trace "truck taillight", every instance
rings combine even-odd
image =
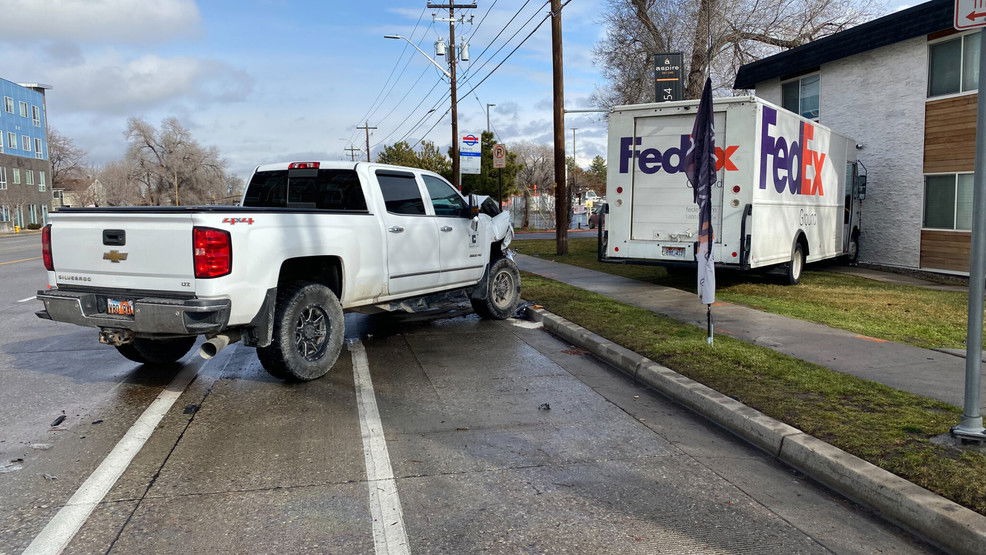
[[[42,247],[43,263],[47,271],[54,271],[51,243],[51,224],[47,224],[42,229]]]
[[[232,252],[231,237],[229,231],[203,227],[193,227],[193,254],[196,279],[203,279],[214,278],[227,275],[231,272],[232,262]]]
[[[289,164],[288,169],[318,169],[320,166],[320,162],[294,162]]]

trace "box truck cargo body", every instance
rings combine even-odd
[[[745,270],[773,266],[786,268],[793,283],[797,281],[804,263],[842,256],[855,257],[858,250],[860,202],[865,184],[862,167],[856,160],[856,141],[756,97],[716,98],[714,106],[717,181],[712,192],[713,255],[716,263]],[[688,149],[698,101],[685,101],[614,107],[609,118],[607,198],[609,203],[601,255],[605,261],[675,265],[694,264],[697,247],[698,212],[684,170],[684,158]]]

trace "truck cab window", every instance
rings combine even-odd
[[[329,169],[309,170],[280,170],[259,172],[255,173],[248,187],[243,206],[254,207],[283,207],[366,212],[367,208],[366,202],[359,179],[355,171],[340,169]]]
[[[436,216],[462,217],[467,215],[467,204],[454,188],[443,180],[432,176],[426,175],[422,176],[431,199],[432,204]]]
[[[425,205],[416,181],[413,174],[382,172],[377,172],[377,179],[384,198],[387,211],[395,214],[418,215],[425,215]]]

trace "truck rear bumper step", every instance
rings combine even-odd
[[[96,292],[80,292],[52,289],[39,291],[36,298],[44,302],[45,310],[36,314],[40,318],[98,328],[118,328],[156,335],[194,335],[218,332],[225,328],[229,320],[230,304],[229,299],[173,299],[146,297],[132,299],[135,313],[132,317],[107,314],[100,308],[105,306],[107,295]]]

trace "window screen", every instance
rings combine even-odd
[[[256,172],[251,180],[244,201],[244,206],[253,207],[279,207],[350,211],[367,211],[367,206],[359,179],[355,171],[347,170],[321,169],[317,170],[281,170]]]
[[[430,197],[434,211],[436,216],[443,216],[462,217],[466,215],[467,205],[460,195],[447,183],[439,178],[425,175],[423,178]]]
[[[930,47],[929,66],[929,96],[934,96],[959,92],[960,88],[962,42],[962,38],[935,44]]]
[[[385,202],[387,211],[396,214],[425,215],[425,206],[416,181],[413,174],[384,173],[378,172],[377,177]]]
[[[924,227],[929,228],[953,229],[955,221],[955,175],[945,175],[943,176],[926,176]]]

